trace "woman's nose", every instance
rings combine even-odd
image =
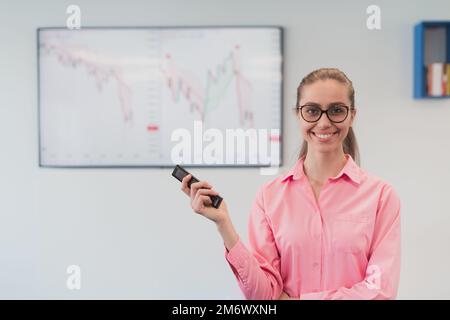
[[[317,125],[318,127],[323,128],[327,128],[331,126],[331,123],[326,113],[323,113],[320,119],[318,120]]]

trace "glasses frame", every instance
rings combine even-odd
[[[321,109],[321,107],[315,105],[309,104],[304,104],[306,105],[298,106],[294,109],[298,110],[303,120],[304,120],[309,123],[314,123],[319,121],[325,112],[327,116],[331,123],[340,123],[344,122],[347,118],[349,114],[349,110],[350,111],[355,109],[346,105],[341,104],[337,104],[331,105],[325,110]],[[306,107],[307,106],[313,106],[318,108],[321,112],[321,113],[317,120],[313,121],[309,121],[305,119],[302,113],[302,108]],[[329,110],[334,106],[336,106],[345,107],[347,111],[346,115],[344,119],[340,121],[333,121],[328,113],[328,109]]]

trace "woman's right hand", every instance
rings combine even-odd
[[[181,189],[186,195],[190,197],[191,205],[193,211],[213,221],[217,224],[224,223],[229,217],[227,208],[224,200],[223,199],[220,205],[217,209],[212,206],[212,202],[209,196],[218,195],[218,192],[214,190],[210,184],[206,181],[201,181],[194,183],[189,187],[188,184],[192,176],[189,174],[182,179]]]

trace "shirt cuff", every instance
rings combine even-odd
[[[240,238],[239,238],[236,244],[229,250],[225,247],[225,257],[228,262],[235,268],[239,271],[245,269],[248,263],[250,254],[248,250],[242,242]]]

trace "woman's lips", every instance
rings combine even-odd
[[[318,133],[312,132],[312,133],[319,141],[323,142],[327,142],[331,140],[338,132],[330,133]]]

